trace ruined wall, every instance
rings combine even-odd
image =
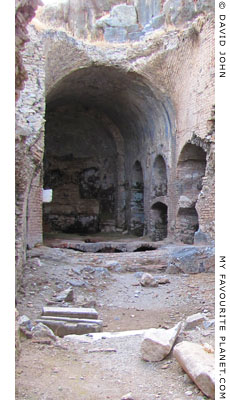
[[[164,238],[166,230],[169,237],[181,239],[176,233],[176,229],[181,195],[177,190],[175,183],[178,176],[177,166],[181,151],[188,141],[194,143],[194,137],[200,138],[198,146],[205,147],[206,167],[201,187],[196,194],[195,211],[190,213],[198,216],[198,224],[201,231],[208,233],[209,239],[214,237],[213,222],[213,215],[214,198],[212,189],[214,180],[212,157],[213,148],[209,145],[213,140],[212,132],[214,95],[214,20],[210,14],[196,19],[178,32],[171,30],[141,42],[126,46],[115,47],[111,44],[105,48],[92,44],[85,45],[81,42],[75,41],[64,33],[47,32],[45,36],[46,44],[46,74],[47,100],[53,104],[71,96],[71,90],[77,93],[73,100],[87,107],[99,107],[117,127],[124,141],[126,181],[125,185],[126,225],[131,226],[133,217],[129,205],[134,210],[132,182],[132,170],[136,161],[140,161],[143,173],[144,189],[144,232],[151,234],[160,220],[159,237]],[[165,165],[163,178],[157,171],[156,160],[160,158]],[[204,202],[204,191],[208,194],[209,210]],[[99,75],[100,67],[105,65],[107,69]],[[55,58],[55,54],[63,54],[61,59]],[[157,183],[161,178],[163,183]],[[91,67],[96,65],[97,69]]]
[[[65,30],[75,37],[91,40],[104,40],[110,42],[118,42],[135,41],[143,39],[145,35],[165,26],[171,26],[176,27],[181,26],[197,17],[199,14],[214,11],[214,0],[199,0],[196,2],[193,0],[106,0],[89,0],[85,1],[79,0],[62,0],[62,2],[55,4],[50,4],[45,7],[38,10],[37,17],[48,27]]]
[[[26,246],[32,247],[37,243],[42,242],[42,215],[41,211],[42,195],[42,168],[44,133],[44,113],[45,109],[44,88],[44,79],[45,75],[44,68],[43,45],[41,38],[35,28],[30,26],[28,30],[30,39],[21,55],[24,67],[26,69],[28,78],[21,93],[16,105],[16,211],[16,281],[20,282],[26,255]]]
[[[16,165],[18,180],[17,211],[18,215],[17,234],[17,243],[23,247],[23,243],[33,246],[42,239],[41,204],[43,139],[45,96],[46,100],[46,147],[44,167],[45,187],[54,189],[54,202],[44,205],[44,228],[48,230],[76,231],[77,226],[102,230],[127,230],[139,234],[148,234],[155,240],[162,240],[167,236],[173,240],[183,240],[184,233],[179,233],[186,213],[189,224],[199,230],[194,236],[197,243],[215,238],[213,222],[214,216],[214,117],[213,113],[214,95],[214,16],[210,14],[198,18],[178,30],[170,29],[149,35],[140,42],[126,44],[84,43],[63,32],[46,30],[40,33],[31,27],[31,48],[28,44],[25,60],[31,75],[27,88],[18,107],[17,122],[22,127],[17,140],[18,154]],[[181,151],[188,142],[204,150],[206,159],[205,171],[193,205],[184,204],[175,182],[179,177]],[[144,179],[135,180],[133,169],[138,161]],[[46,81],[46,95],[44,95],[44,77]]]
[[[15,90],[16,102],[20,95],[20,90],[22,90],[24,86],[24,83],[27,78],[27,73],[25,68],[23,64],[22,56],[22,52],[24,48],[25,43],[29,40],[27,29],[27,25],[32,19],[35,15],[36,10],[39,5],[42,6],[42,1],[38,0],[16,0],[15,3]]]
[[[214,32],[214,21],[211,19],[202,27],[199,35],[192,35],[190,45],[185,48],[182,45],[183,56],[185,60],[183,67],[178,72],[178,80],[176,80],[175,93],[175,98],[177,106],[178,119],[177,130],[177,149],[176,153],[177,173],[178,171],[179,161],[182,150],[187,143],[190,142],[204,150],[206,153],[206,166],[205,173],[195,207],[198,214],[199,228],[202,232],[206,232],[209,238],[214,239],[214,161],[213,153],[214,149],[214,68],[214,51],[215,47]],[[176,202],[174,210],[178,213],[179,205],[179,199],[177,193],[175,201]],[[188,90],[181,90],[181,87],[188,87]],[[205,192],[205,196],[201,193]]]

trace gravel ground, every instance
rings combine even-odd
[[[103,332],[118,332],[162,327],[170,328],[187,317],[198,312],[203,312],[208,320],[214,319],[214,274],[204,273],[192,275],[183,274],[177,275],[165,275],[160,263],[152,263],[154,252],[111,254],[103,254],[81,253],[65,249],[51,249],[47,247],[41,247],[30,251],[24,278],[24,291],[17,297],[19,315],[26,314],[33,322],[40,316],[42,307],[48,304],[60,304],[55,302],[56,296],[64,289],[72,286],[74,293],[74,303],[60,305],[65,306],[94,306],[104,324]],[[24,339],[21,344],[21,354],[16,366],[16,399],[45,400],[100,400],[105,399],[118,400],[127,393],[131,392],[135,400],[184,400],[188,399],[201,400],[206,398],[184,373],[171,353],[164,361],[151,363],[141,360],[140,353],[142,334],[131,336],[103,338],[96,341],[89,337],[66,337],[49,346]],[[198,343],[207,343],[214,346],[214,326],[205,329],[202,325],[193,330],[182,332],[176,341],[188,340]],[[140,278],[147,268],[155,277],[166,276],[170,282],[166,284],[160,284],[156,287],[141,287]]]

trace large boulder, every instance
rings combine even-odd
[[[182,326],[182,322],[180,322],[172,328],[167,330],[165,329],[156,329],[154,328],[149,330],[145,333],[143,341],[141,345],[141,358],[146,361],[160,361],[164,359],[170,352],[174,344],[176,339],[180,332]]]
[[[114,6],[111,11],[109,16],[107,15],[101,18],[96,22],[96,26],[102,28],[106,26],[117,28],[122,28],[137,24],[137,16],[136,9],[135,7],[131,5],[122,4],[120,5]]]
[[[173,354],[177,360],[180,365],[199,388],[204,394],[212,399],[216,398],[215,397],[215,361],[214,354],[200,344],[185,341],[178,344],[174,347]]]
[[[213,246],[186,246],[188,247],[183,246],[183,248],[177,250],[172,253],[169,257],[168,265],[166,273],[188,273],[193,274],[203,272],[214,272],[215,268],[215,251]]]

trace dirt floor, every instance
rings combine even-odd
[[[144,362],[140,356],[140,348],[142,337],[138,330],[161,327],[170,328],[180,321],[185,321],[186,317],[202,311],[210,321],[214,318],[214,274],[205,273],[193,274],[166,275],[161,264],[153,261],[156,253],[149,251],[134,253],[103,254],[81,253],[73,250],[44,247],[40,247],[28,251],[29,256],[24,278],[24,287],[17,299],[17,309],[21,315],[27,315],[33,323],[41,315],[42,307],[48,305],[94,307],[103,321],[103,332],[97,340],[93,335],[84,336],[67,336],[50,345],[35,343],[29,339],[22,339],[20,357],[16,364],[16,400],[43,400],[119,400],[130,391],[134,400],[184,400],[188,399],[201,400],[206,398],[190,380],[181,368],[171,353],[167,358],[160,362]],[[207,329],[202,325],[190,331],[182,331],[176,341],[188,340],[199,343],[208,343],[214,347],[214,324]],[[141,287],[140,282],[141,275],[147,270],[155,276],[167,276],[170,282],[156,287]],[[72,286],[74,293],[74,302],[67,304],[56,303],[56,296],[64,289]],[[114,334],[107,337],[106,332],[125,332],[137,329],[136,335]]]

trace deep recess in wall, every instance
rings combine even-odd
[[[194,235],[197,230],[198,232],[199,226],[198,215],[195,207],[199,194],[202,189],[203,179],[205,175],[206,163],[206,152],[200,147],[190,143],[187,143],[183,148],[180,155],[177,168],[177,187],[179,198],[179,208],[177,216],[177,224],[178,238],[185,244],[194,244]]]
[[[53,189],[53,202],[44,206],[44,232],[56,231],[71,233],[89,233],[121,231],[126,229],[137,236],[143,236],[145,224],[149,210],[144,202],[145,190],[144,177],[146,166],[146,155],[150,146],[155,147],[159,140],[165,140],[170,136],[172,123],[169,119],[173,112],[169,99],[151,87],[144,78],[135,73],[125,72],[116,67],[96,67],[84,68],[74,71],[57,83],[47,97],[45,153],[44,162],[44,187]],[[155,162],[156,174],[154,184],[158,194],[167,194],[167,181],[165,161],[160,155]]]
[[[163,240],[163,239],[167,237],[167,224],[168,220],[167,215],[167,206],[161,202],[157,202],[152,206],[152,210],[154,223],[154,228],[152,236],[152,240],[157,241]]]

